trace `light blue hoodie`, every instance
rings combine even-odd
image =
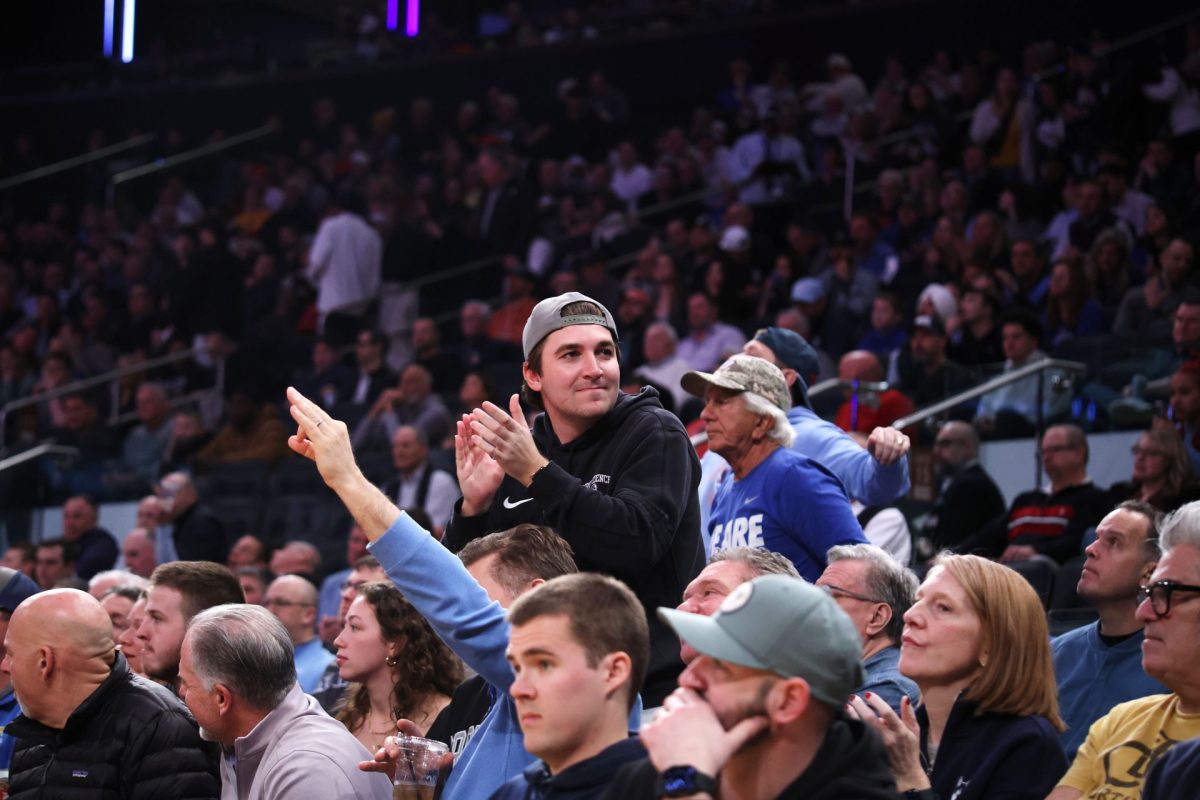
[[[459,756],[442,795],[445,800],[486,800],[510,778],[518,775],[537,759],[525,750],[514,703],[508,693],[515,676],[505,656],[511,630],[503,607],[491,600],[458,559],[403,512],[388,531],[368,547],[409,602],[427,619],[435,631],[466,664],[487,681],[497,699]],[[631,731],[640,728],[640,697],[630,717]]]

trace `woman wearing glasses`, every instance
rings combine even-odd
[[[1006,567],[976,556],[939,555],[906,615],[899,664],[901,673],[918,683],[923,703],[917,710],[905,699],[899,716],[876,696],[852,697],[851,709],[879,732],[887,748],[898,788],[924,800],[985,800],[989,798],[1041,800],[1049,793],[1068,766],[1058,735],[1061,729],[1045,614],[1037,595],[1024,578]]]
[[[396,719],[410,719],[423,734],[446,705],[463,677],[461,663],[399,591],[391,583],[373,582],[361,586],[347,613],[345,627],[334,642],[341,678],[353,682],[346,692],[344,704],[334,714],[373,754],[382,746],[384,738],[396,733]]]
[[[1133,465],[1131,480],[1113,485],[1109,491],[1114,505],[1125,500],[1138,500],[1148,503],[1164,513],[1169,513],[1184,504],[1200,498],[1200,483],[1196,480],[1184,445],[1177,432],[1168,427],[1157,427],[1142,433],[1132,449]]]

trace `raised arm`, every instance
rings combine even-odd
[[[291,414],[298,424],[297,434],[290,437],[287,444],[296,452],[314,461],[324,481],[336,493],[367,536],[372,550],[391,579],[455,653],[493,685],[505,691],[513,678],[505,657],[509,628],[503,611],[472,578],[460,561],[402,512],[363,475],[354,460],[346,424],[336,419],[291,387],[287,391]]]
[[[823,420],[818,420],[816,424],[803,425],[798,430],[794,449],[818,462],[839,478],[851,496],[867,505],[887,505],[907,493],[910,487],[907,453],[909,446],[908,438],[892,428],[881,428],[872,433],[872,438],[884,439],[885,433],[891,442],[878,442],[874,453],[863,448],[837,427]]]

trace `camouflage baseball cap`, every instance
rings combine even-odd
[[[690,371],[681,377],[681,386],[691,394],[702,397],[710,385],[738,392],[751,392],[759,395],[777,406],[786,413],[791,407],[791,397],[785,377],[779,368],[764,359],[743,354],[730,356],[714,373]]]

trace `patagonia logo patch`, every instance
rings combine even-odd
[[[80,769],[76,769],[72,771],[72,778],[87,778],[90,774],[88,770]]]

